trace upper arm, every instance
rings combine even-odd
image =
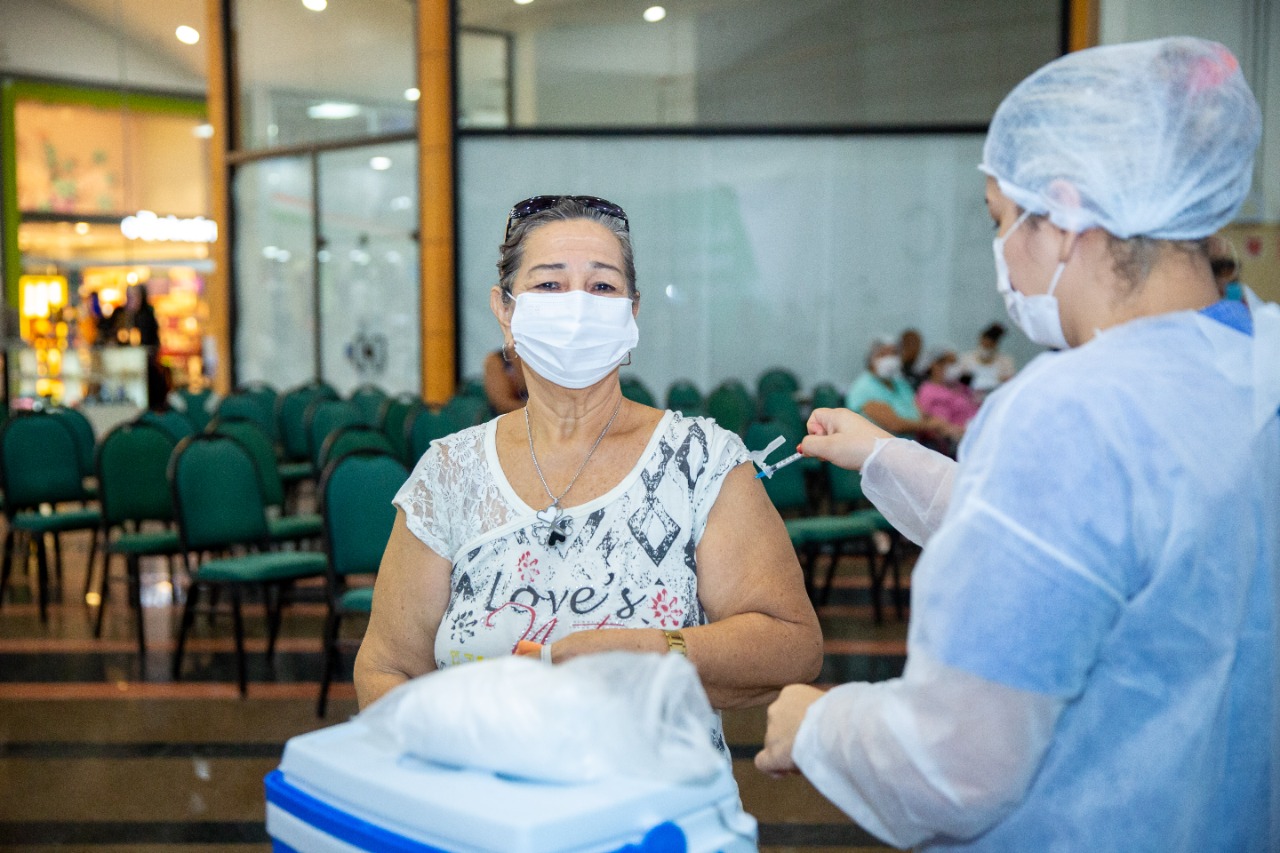
[[[452,566],[448,559],[437,554],[409,531],[403,510],[398,509],[392,532],[385,549],[375,583],[372,612],[361,650],[364,665],[389,673],[401,673],[410,679],[435,669],[434,652],[435,635],[450,599]]]
[[[912,431],[913,424],[899,416],[888,403],[880,400],[870,400],[863,404],[861,412],[865,417],[883,429],[896,434]]]
[[[741,464],[727,475],[709,515],[707,526],[697,549],[698,581],[699,596],[708,617],[712,622],[741,613],[756,612],[788,622],[811,627],[820,644],[820,631],[815,613],[806,592],[800,567],[783,522],[749,464]]]

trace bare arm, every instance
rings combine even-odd
[[[748,707],[769,702],[785,684],[815,680],[822,663],[822,637],[819,622],[805,591],[801,570],[781,520],[750,465],[741,465],[728,475],[709,516],[707,528],[697,550],[699,596],[711,623],[683,630],[689,658],[695,665],[714,708]],[[613,649],[665,652],[668,644],[658,629],[618,630],[579,632],[554,643],[553,660],[562,661],[581,654]]]
[[[451,562],[428,547],[408,530],[403,510],[398,510],[392,532],[383,555],[375,585],[372,614],[356,660],[354,673],[359,707],[364,708],[399,684],[435,669],[434,651],[435,635],[450,598]]]

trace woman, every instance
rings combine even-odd
[[[930,351],[923,359],[925,378],[916,392],[916,406],[924,416],[931,417],[947,423],[961,432],[978,412],[978,403],[970,387],[960,381],[962,368],[958,363],[955,352],[947,347]]]
[[[914,389],[904,377],[897,343],[889,337],[880,337],[874,341],[868,352],[865,370],[851,385],[846,396],[846,407],[863,415],[880,427],[896,435],[921,437],[931,442],[948,438],[958,438],[959,432],[945,422],[935,418],[922,416],[916,404]]]
[[[970,387],[979,397],[984,397],[1005,382],[1012,378],[1016,371],[1013,360],[1006,354],[999,352],[1000,341],[1005,333],[1005,327],[999,323],[992,323],[980,333],[977,348],[966,353],[960,358],[961,372],[970,377]]]
[[[1259,110],[1230,52],[1208,41],[1178,38],[1073,52],[1033,74],[1004,100],[992,122],[983,154],[998,284],[1012,318],[1034,341],[1061,351],[1043,354],[985,402],[962,444],[959,465],[885,433],[847,411],[815,412],[803,452],[862,470],[865,493],[925,547],[914,573],[907,665],[900,680],[842,686],[823,696],[806,687],[789,687],[770,709],[768,732],[756,765],[773,774],[798,769],[861,824],[894,844],[965,850],[1268,850],[1280,844],[1280,721],[1276,679],[1278,550],[1280,546],[1280,307],[1219,300],[1203,240],[1232,219],[1248,192],[1260,129]]]
[[[521,642],[540,644],[553,663],[607,650],[685,654],[695,664],[715,708],[761,705],[791,680],[811,681],[821,666],[821,633],[784,526],[757,480],[741,440],[709,421],[645,407],[622,397],[618,368],[637,342],[638,299],[628,222],[622,209],[594,197],[536,197],[514,206],[490,303],[506,343],[523,360],[529,395],[527,407],[433,443],[395,500],[399,510],[376,583],[372,617],[356,663],[356,687],[362,708],[403,681],[451,664],[512,653]]]

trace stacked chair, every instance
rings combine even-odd
[[[34,413],[10,417],[0,429],[0,488],[4,496],[3,510],[8,523],[0,572],[0,602],[13,567],[15,551],[25,556],[34,548],[37,561],[37,592],[40,620],[46,622],[50,583],[46,536],[53,536],[55,552],[55,575],[61,588],[61,550],[57,534],[77,530],[96,531],[100,526],[102,517],[99,509],[84,506],[94,496],[86,486],[82,449],[62,416],[45,413]],[[95,561],[97,536],[92,538],[86,574],[91,573]],[[69,503],[79,503],[80,507],[66,508]]]
[[[259,590],[267,612],[267,658],[273,657],[284,600],[295,581],[324,576],[327,558],[320,552],[274,549],[257,466],[251,453],[236,438],[211,432],[185,438],[173,452],[168,471],[181,546],[190,580],[173,662],[173,680],[181,679],[185,643],[202,596],[223,590],[230,596],[239,689],[242,696],[248,691],[242,608],[246,589]]]
[[[389,454],[359,449],[347,455],[336,456],[323,471],[319,488],[321,512],[324,519],[328,559],[326,577],[327,615],[323,635],[324,662],[317,709],[317,716],[324,717],[330,683],[339,664],[341,622],[347,616],[370,613],[373,589],[370,584],[354,585],[350,580],[363,576],[370,580],[377,570],[394,522],[395,509],[390,502],[409,474],[403,463]]]

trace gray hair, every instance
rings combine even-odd
[[[634,258],[630,232],[625,221],[589,207],[567,196],[551,207],[514,221],[511,225],[508,237],[500,246],[500,257],[497,265],[499,273],[499,286],[503,293],[504,302],[511,300],[516,275],[523,262],[524,246],[527,237],[536,229],[549,223],[584,219],[600,223],[618,239],[621,249],[628,297],[634,299],[638,296]]]

